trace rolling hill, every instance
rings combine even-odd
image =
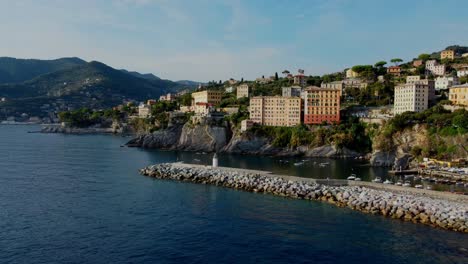
[[[18,83],[30,80],[41,75],[61,70],[68,69],[78,66],[86,64],[86,61],[76,57],[70,58],[63,58],[52,60],[24,59],[20,59],[8,57],[0,57],[0,84],[11,83]]]
[[[0,103],[0,120],[8,116],[17,116],[23,113],[36,116],[46,116],[53,112],[83,107],[96,108],[107,108],[120,104],[124,101],[129,100],[143,101],[149,98],[157,98],[163,93],[174,92],[187,87],[171,81],[154,78],[145,75],[118,70],[96,61],[82,63],[76,60],[79,65],[69,67],[37,76],[30,80],[17,83],[0,84],[0,98],[5,97],[6,101]]]

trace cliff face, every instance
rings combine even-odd
[[[200,125],[194,125],[187,123],[185,125],[177,124],[173,125],[166,129],[157,131],[153,133],[142,135],[133,139],[127,143],[127,146],[132,147],[155,148],[161,149],[210,152],[219,151],[227,144],[229,132],[227,127],[222,126]]]
[[[431,136],[428,130],[428,127],[424,125],[415,125],[414,127],[408,128],[401,132],[397,132],[391,137],[386,138],[381,135],[374,138],[373,145],[373,150],[370,161],[371,165],[376,166],[389,166],[399,170],[399,168],[406,169],[413,161],[415,152],[422,151],[421,155],[428,155],[424,151],[428,152],[439,147],[445,147],[454,149],[450,153],[450,158],[465,157],[467,154],[463,147],[468,140],[468,135],[463,135],[449,136],[433,135]]]
[[[128,142],[127,145],[131,147],[156,148],[162,149],[192,151],[215,152],[242,154],[261,155],[290,156],[323,157],[358,157],[359,153],[346,149],[340,149],[332,145],[327,145],[315,148],[311,148],[307,146],[301,146],[297,148],[285,148],[275,147],[272,143],[272,139],[269,138],[256,136],[248,132],[241,133],[238,129],[231,130],[228,124],[221,125],[199,124],[195,125],[187,123],[183,125],[179,124],[171,126],[167,129],[154,132],[150,134],[142,135]]]

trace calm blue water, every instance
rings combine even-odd
[[[25,126],[0,126],[0,262],[7,263],[264,263],[468,263],[468,235],[363,214],[317,202],[294,200],[209,186],[157,180],[138,175],[137,169],[152,163],[199,159],[197,154],[151,151],[118,147],[129,139],[111,136],[85,136],[50,134],[26,134],[35,127]],[[226,156],[220,160],[230,165],[237,164],[258,168],[277,167],[270,159]],[[353,166],[346,162],[337,161],[336,166]],[[368,175],[375,173],[368,169]]]

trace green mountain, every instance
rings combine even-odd
[[[86,64],[86,61],[78,58],[63,58],[52,60],[23,59],[19,59],[7,57],[0,57],[0,84],[11,83],[18,83],[30,80],[41,75],[78,66]]]
[[[183,87],[175,82],[153,78],[149,79],[138,77],[120,70],[114,69],[102,63],[93,61],[76,66],[41,75],[25,82],[5,84],[0,85],[0,98],[4,97],[7,101],[0,103],[0,119],[10,116],[17,116],[23,113],[36,116],[45,116],[55,112],[83,107],[96,108],[107,108],[120,104],[124,101],[129,100],[143,101],[149,98],[158,98],[162,93],[175,92]]]

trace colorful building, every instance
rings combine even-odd
[[[314,86],[310,86],[303,91],[302,95],[304,102],[304,124],[320,124],[324,122],[329,123],[340,123],[340,105],[341,89],[337,88],[322,88]]]
[[[453,60],[455,57],[455,51],[453,50],[445,50],[441,52],[440,57],[441,55],[441,60],[446,59]]]
[[[387,73],[395,76],[400,76],[401,72],[401,67],[399,66],[391,66],[387,68]]]
[[[455,85],[449,88],[449,100],[455,105],[457,105],[468,106],[468,84],[464,84],[460,85]]]
[[[222,92],[221,91],[211,90],[204,90],[206,91],[201,91],[192,93],[192,106],[194,106],[198,103],[207,103],[212,105],[216,105],[220,103],[221,101],[222,96]]]
[[[269,96],[261,96],[259,97],[252,97],[250,100],[250,105],[249,109],[250,115],[250,120],[257,124],[269,126],[287,126],[285,127],[295,126],[301,123],[301,97],[291,97]]]

